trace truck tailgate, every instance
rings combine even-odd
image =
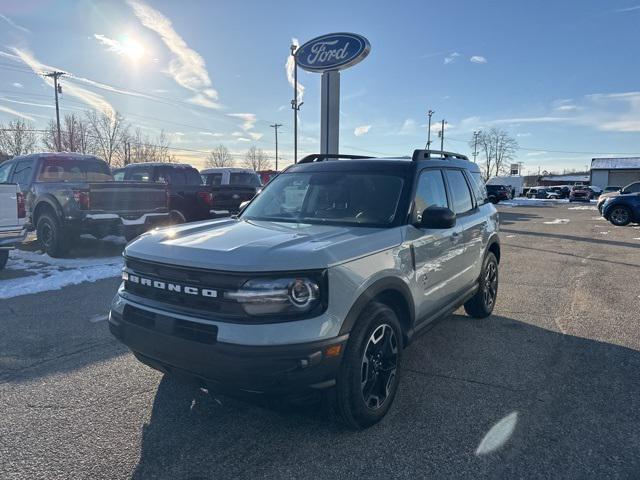
[[[123,182],[113,182],[89,183],[91,207],[92,211],[101,210],[108,212],[151,212],[158,209],[166,208],[166,186],[160,183],[138,182],[133,182],[125,181]]]
[[[221,185],[212,187],[214,209],[221,209],[235,212],[239,209],[239,205],[243,202],[250,200],[255,196],[256,191],[255,187],[236,185]]]
[[[17,194],[18,188],[16,184],[0,184],[0,227],[9,227],[16,226],[20,224],[18,217],[17,200]]]

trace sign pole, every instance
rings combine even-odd
[[[328,71],[322,73],[321,82],[321,144],[320,153],[325,154],[335,154],[339,153],[339,124],[340,116],[339,112],[340,108],[340,71]]]

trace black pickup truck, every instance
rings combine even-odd
[[[208,187],[213,196],[213,206],[212,213],[216,217],[239,213],[240,205],[250,200],[263,189],[259,174],[252,170],[239,168],[219,167],[204,170],[200,173],[204,182]]]
[[[146,182],[160,182],[167,185],[169,196],[169,209],[173,223],[180,223],[211,219],[213,204],[213,197],[210,191],[203,183],[198,170],[187,164],[163,163],[136,163],[113,171],[115,180]]]
[[[45,251],[52,257],[59,257],[67,253],[81,234],[87,233],[99,238],[112,234],[119,234],[131,239],[153,227],[170,223],[170,218],[167,206],[168,200],[166,185],[154,183],[115,182],[105,161],[95,156],[72,153],[38,153],[15,157],[3,163],[3,169],[8,164],[10,181],[18,184],[25,197],[27,213],[27,228],[32,231],[37,230],[38,239]]]

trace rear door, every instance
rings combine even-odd
[[[17,161],[15,167],[11,176],[11,182],[18,184],[19,188],[22,193],[27,192],[32,182],[34,161],[32,157],[31,159],[27,158],[22,160]]]
[[[476,281],[480,271],[479,266],[483,259],[483,236],[486,226],[486,219],[480,209],[472,192],[474,188],[464,171],[460,169],[445,169],[445,176],[452,205],[452,209],[456,215],[456,225],[460,230],[464,252],[457,267],[455,274],[459,276],[459,289],[465,289]]]
[[[19,224],[17,208],[17,187],[15,184],[7,183],[0,183],[0,230],[4,227],[14,227]],[[0,233],[0,239],[2,236],[0,231]]]
[[[424,229],[417,227],[424,210],[433,207],[450,207],[442,171],[438,169],[425,169],[420,172],[417,184],[411,223],[408,227],[407,240],[411,243],[415,264],[415,275],[414,296],[417,300],[416,305],[417,318],[422,319],[430,316],[448,304],[459,290],[460,281],[456,273],[460,267],[464,253],[464,245],[462,241],[461,229],[457,224],[454,228],[446,229]]]

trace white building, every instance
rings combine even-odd
[[[603,188],[607,186],[618,186],[622,187],[640,179],[640,157],[634,157],[630,158],[593,158],[591,164],[591,184]]]

